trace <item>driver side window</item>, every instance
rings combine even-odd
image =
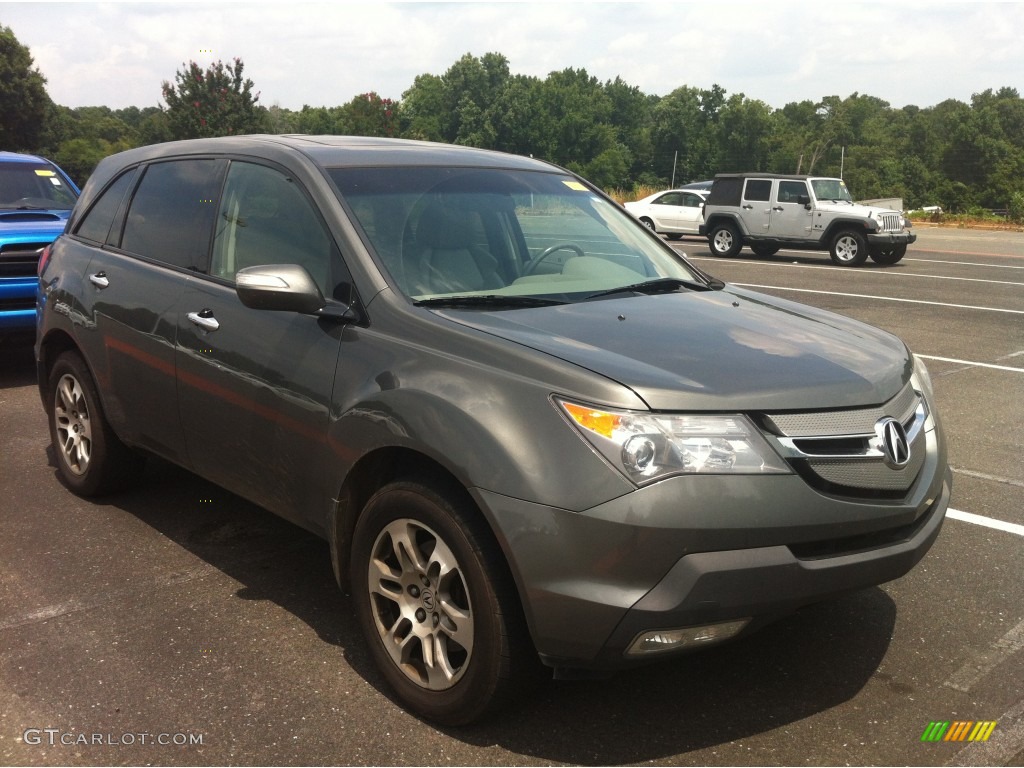
[[[250,163],[236,161],[231,164],[220,207],[209,274],[232,281],[241,268],[271,264],[297,264],[305,268],[316,282],[325,296],[332,296],[331,272],[333,243],[317,213],[294,180],[274,169]]]

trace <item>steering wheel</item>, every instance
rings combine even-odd
[[[583,250],[577,244],[566,242],[555,244],[545,249],[528,263],[526,265],[523,270],[522,276],[527,276],[532,275],[540,264],[555,252],[565,249],[574,251],[580,258],[585,255]]]

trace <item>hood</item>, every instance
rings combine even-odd
[[[69,210],[0,210],[0,243],[12,243],[42,241],[50,242],[64,231],[70,212]]]
[[[894,336],[848,318],[731,286],[721,291],[689,292],[593,301],[550,307],[493,312],[450,310],[439,312],[450,320],[532,348],[587,369],[629,387],[654,410],[715,410],[766,411],[864,406],[882,403],[897,393],[910,376],[912,364],[907,347]]]
[[[826,200],[818,200],[816,204],[816,209],[820,211],[826,211],[849,215],[859,218],[877,218],[878,214],[885,213],[902,215],[900,211],[876,206],[865,205],[860,203],[840,202],[837,203]]]

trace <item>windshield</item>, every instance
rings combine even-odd
[[[837,179],[812,179],[811,183],[816,199],[821,200],[833,200],[839,202],[852,202],[852,197],[843,180]]]
[[[14,162],[16,163],[0,163],[0,210],[69,210],[74,206],[77,196],[64,177],[49,163]]]
[[[443,167],[332,168],[329,173],[396,287],[416,302],[450,296],[500,297],[504,306],[537,306],[539,302],[515,301],[513,297],[545,298],[551,302],[576,301],[598,293],[669,277],[704,284],[679,256],[656,241],[620,207],[600,197],[571,176],[558,173]]]

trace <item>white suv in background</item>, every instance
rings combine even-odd
[[[734,257],[745,244],[759,256],[771,256],[781,248],[829,251],[833,261],[840,266],[859,266],[869,257],[878,264],[891,266],[902,259],[909,244],[917,239],[909,230],[910,224],[900,211],[858,204],[854,202],[843,180],[834,178],[788,175],[743,173],[717,175],[707,200],[699,233],[707,236],[712,255]]]

